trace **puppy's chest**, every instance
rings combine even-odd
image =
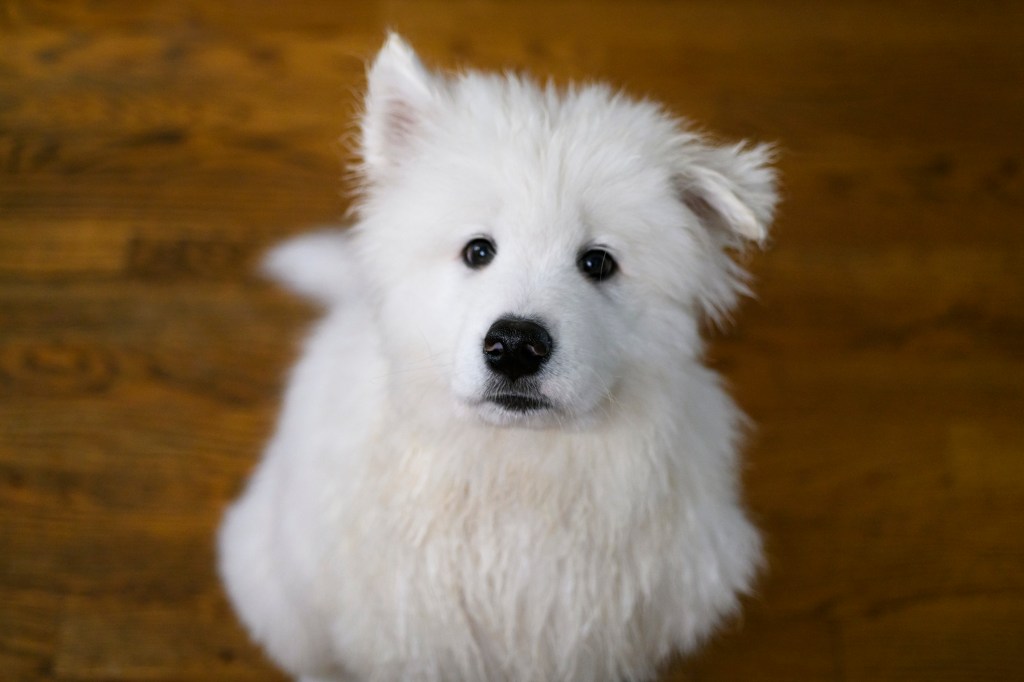
[[[585,467],[528,457],[448,467],[413,457],[376,470],[363,482],[360,507],[350,527],[347,561],[393,575],[397,584],[434,593],[457,591],[459,599],[492,603],[509,602],[543,587],[578,600],[580,591],[620,591],[629,578],[621,567],[635,565],[634,558],[665,556],[660,550],[671,544],[675,528],[672,501],[653,491],[638,495],[646,486],[618,478],[591,462]]]
[[[377,510],[376,527],[365,529],[411,552],[460,557],[469,561],[473,555],[496,556],[514,553],[521,557],[558,548],[564,551],[586,551],[599,541],[612,542],[612,522],[589,481],[571,480],[559,481],[556,474],[531,469],[529,464],[517,464],[498,467],[483,466],[468,472],[425,471],[418,466],[401,468],[392,475],[379,478],[370,504]]]
[[[460,487],[433,491],[410,506],[398,505],[371,531],[373,539],[359,545],[359,555],[369,550],[376,558],[364,555],[350,558],[363,567],[377,564],[372,573],[364,573],[368,586],[377,584],[384,574],[395,588],[376,603],[387,623],[431,623],[468,640],[497,643],[514,650],[520,637],[554,636],[554,630],[580,631],[589,618],[601,618],[609,597],[635,593],[640,580],[621,567],[635,564],[637,538],[614,530],[589,496],[581,496],[570,506],[565,498],[542,503],[534,496],[483,499],[477,492]],[[627,622],[632,614],[617,614],[616,621]]]
[[[547,673],[489,675],[494,679],[557,679],[559,653],[590,647],[597,632],[632,652],[632,634],[646,629],[640,621],[651,618],[650,597],[673,571],[670,565],[678,555],[678,531],[669,500],[650,483],[653,471],[642,475],[643,464],[628,467],[635,479],[595,462],[568,458],[579,453],[545,451],[549,458],[525,450],[523,455],[491,449],[478,452],[492,459],[440,457],[421,452],[367,462],[341,520],[341,537],[330,538],[336,553],[325,562],[324,593],[336,595],[334,613],[359,614],[358,632],[394,632],[403,652],[433,651],[442,661],[452,651],[451,665],[470,650],[484,668],[510,659],[510,652],[535,651],[536,665]],[[438,679],[488,679],[480,675],[449,674]]]

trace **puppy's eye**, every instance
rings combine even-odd
[[[577,266],[584,275],[596,282],[600,282],[608,279],[614,275],[618,269],[618,265],[612,256],[606,251],[602,249],[590,249],[582,254],[577,261]]]
[[[494,258],[496,254],[496,247],[489,239],[483,238],[477,238],[468,242],[463,251],[463,260],[468,267],[475,269],[481,268],[489,264]]]

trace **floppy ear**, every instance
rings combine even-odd
[[[329,306],[340,302],[359,287],[359,277],[349,234],[334,227],[293,237],[274,247],[264,258],[261,268],[264,274],[294,292],[323,305]]]
[[[762,246],[766,240],[777,200],[775,171],[771,168],[772,148],[766,145],[717,147],[705,145],[696,138],[687,138],[680,152],[675,181],[681,200],[704,227],[696,236],[703,252],[699,269],[699,288],[695,295],[700,308],[717,324],[726,319],[741,295],[749,295],[748,276],[743,267],[733,260],[732,253],[752,242]]]
[[[679,170],[676,181],[683,202],[710,230],[725,231],[726,245],[739,246],[735,237],[762,245],[766,239],[777,200],[775,171],[771,168],[772,148],[764,144],[746,148],[742,145],[721,148],[707,147],[694,149],[684,167]]]
[[[412,49],[396,33],[392,33],[368,70],[368,85],[361,125],[361,143],[364,174],[369,181],[383,180],[413,149],[415,142],[432,110],[438,87],[438,80],[425,69]]]

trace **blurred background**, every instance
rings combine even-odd
[[[747,449],[746,499],[766,535],[770,566],[742,616],[699,653],[666,669],[663,680],[1024,680],[1024,2],[617,1],[335,1],[5,0],[0,3],[0,677],[4,680],[280,680],[234,621],[214,575],[213,530],[271,429],[284,373],[313,312],[255,276],[259,254],[277,239],[344,216],[343,178],[365,67],[390,27],[403,33],[431,65],[522,69],[557,79],[596,78],[658,101],[726,138],[775,141],[780,149],[784,199],[770,248],[750,259],[760,296],[744,304],[733,327],[715,336],[709,361],[727,376],[739,401],[759,425]]]

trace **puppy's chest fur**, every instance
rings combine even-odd
[[[677,562],[683,514],[677,500],[637,453],[611,453],[606,443],[590,436],[564,440],[561,447],[533,453],[525,441],[518,452],[509,443],[479,442],[480,447],[412,448],[398,454],[389,444],[425,442],[402,432],[385,438],[379,456],[371,458],[359,476],[358,495],[351,501],[364,510],[353,515],[321,579],[335,582],[329,593],[340,593],[339,612],[352,612],[375,591],[375,607],[361,626],[396,632],[405,662],[416,661],[416,651],[431,651],[441,679],[457,679],[476,667],[481,679],[586,679],[577,672],[558,668],[568,663],[559,653],[597,642],[615,642],[614,648],[594,660],[617,669],[625,661],[642,661],[656,654],[658,638],[649,635],[666,627],[656,616],[670,611],[662,602],[652,609],[651,599],[675,599],[666,582],[687,570]],[[530,669],[514,670],[513,652],[534,651]],[[606,672],[588,671],[591,679],[606,679]],[[348,566],[347,576],[339,576],[332,566]]]
[[[468,582],[490,570],[507,584],[511,576],[499,576],[500,572],[523,574],[561,565],[566,580],[586,579],[584,571],[598,575],[610,569],[600,559],[613,558],[617,564],[639,545],[664,543],[681,530],[676,522],[684,517],[678,489],[672,490],[678,474],[669,461],[656,468],[637,443],[631,452],[613,438],[582,434],[561,435],[553,447],[547,434],[455,434],[438,445],[436,437],[415,435],[401,429],[381,436],[376,451],[358,468],[349,502],[354,507],[345,516],[359,520],[349,528],[359,536],[359,544],[370,548],[378,537],[381,545],[394,547],[414,563],[420,560],[425,578],[445,571],[456,574],[464,565]],[[534,440],[546,440],[543,449],[535,448]]]

